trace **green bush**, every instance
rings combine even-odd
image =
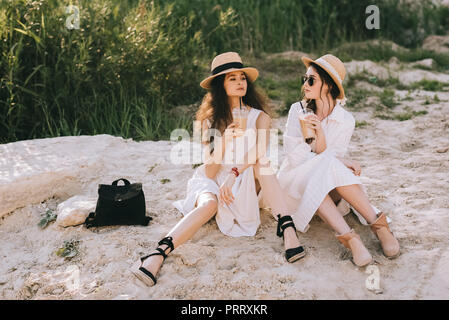
[[[296,50],[321,54],[335,47],[339,48],[342,59],[354,57],[358,59],[385,59],[398,54],[387,48],[344,48],[343,44],[382,38],[392,40],[403,46],[418,48],[427,34],[442,34],[449,29],[449,9],[433,5],[430,0],[416,1],[415,6],[399,6],[399,1],[387,0],[377,1],[380,10],[381,30],[369,30],[365,29],[365,8],[372,3],[368,0],[263,1],[253,0],[155,0],[151,1],[137,0],[114,1],[110,0],[2,0],[0,6],[0,143],[53,136],[105,133],[138,139],[168,139],[170,131],[178,126],[191,129],[191,116],[174,116],[169,111],[175,106],[197,103],[205,92],[197,85],[208,72],[210,61],[213,56],[224,51],[236,51],[248,56],[259,57],[262,53]],[[400,51],[400,61],[411,61],[431,57],[442,67],[449,68],[449,56],[420,50]],[[270,97],[283,99],[286,106],[298,96],[295,79],[285,83],[287,94],[278,87],[271,89]],[[80,29],[66,29],[66,8],[70,3],[80,8]],[[298,70],[295,64],[274,60],[273,69]]]
[[[153,119],[162,112],[166,119],[171,106],[195,102],[202,93],[198,83],[204,73],[198,59],[204,49],[200,37],[189,37],[185,31],[193,29],[192,18],[188,16],[172,16],[173,5],[160,5],[143,2],[136,6],[135,1],[124,2],[102,1],[80,1],[80,29],[68,30],[66,24],[65,4],[58,1],[43,1],[9,0],[1,4],[0,15],[5,18],[0,26],[1,41],[0,94],[0,136],[3,142],[47,136],[107,133],[129,137],[148,136],[148,132],[154,132],[165,129],[155,136],[167,138],[171,129],[164,124],[181,122],[170,119],[161,120],[163,127]]]

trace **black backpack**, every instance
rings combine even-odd
[[[146,215],[146,210],[145,199],[141,183],[131,183],[124,178],[113,181],[111,185],[100,184],[98,188],[98,199],[95,211],[90,213],[85,222],[86,228],[95,227],[117,225],[142,225],[147,226],[152,218]],[[125,185],[116,185],[121,179]]]

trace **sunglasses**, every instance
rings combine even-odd
[[[310,77],[306,76],[303,76],[302,81],[303,86],[306,83],[306,81],[311,88],[314,84],[315,82],[315,79],[313,77],[309,76]]]

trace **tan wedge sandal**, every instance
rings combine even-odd
[[[400,255],[400,248],[398,240],[394,236],[389,227],[385,214],[380,212],[376,221],[370,224],[371,229],[375,235],[376,235],[380,242],[383,250],[384,255],[389,259],[394,259]]]
[[[347,248],[351,250],[353,257],[352,262],[356,265],[360,267],[366,266],[372,262],[373,258],[362,242],[359,235],[351,228],[351,231],[346,233],[342,235],[336,235],[337,239]]]

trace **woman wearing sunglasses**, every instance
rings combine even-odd
[[[344,158],[355,126],[354,116],[343,108],[345,97],[344,89],[342,85],[346,72],[344,65],[337,57],[328,54],[314,61],[306,57],[301,58],[307,69],[302,88],[304,100],[293,104],[290,108],[283,141],[286,158],[283,162],[278,173],[279,182],[286,195],[288,207],[294,214],[292,215],[296,228],[303,232],[307,231],[311,219],[316,214],[335,230],[337,239],[346,247],[352,251],[354,263],[358,266],[364,266],[372,262],[372,257],[357,234],[349,227],[336,205],[339,201],[346,200],[368,223],[380,242],[385,256],[391,259],[399,255],[399,244],[389,228],[385,213],[378,212],[370,203],[359,178],[361,171],[359,163]],[[313,113],[305,117],[306,126],[315,130],[315,138],[310,144],[304,139],[300,125],[299,117],[305,108],[313,109]]]

